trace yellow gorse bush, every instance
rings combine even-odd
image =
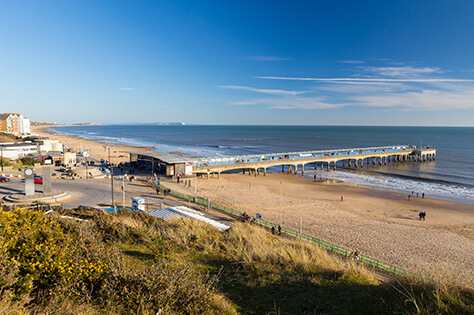
[[[9,283],[0,279],[0,290],[10,290],[14,297],[19,297],[23,294],[27,294],[35,291],[52,290],[56,285],[72,284],[77,286],[90,284],[102,274],[108,272],[108,265],[101,261],[91,261],[81,256],[79,243],[81,240],[72,235],[64,233],[60,224],[52,220],[42,212],[18,208],[12,211],[5,211],[0,208],[0,265],[4,273],[14,273],[14,280]]]

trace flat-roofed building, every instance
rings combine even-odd
[[[144,152],[134,151],[132,152],[126,152],[130,154],[130,162],[139,166],[153,167],[155,173],[161,173],[167,176],[193,176],[193,164],[195,163],[195,159],[177,155],[166,154],[155,152]]]
[[[37,149],[37,145],[32,143],[4,143],[0,145],[2,148],[3,157],[8,159],[15,160],[20,159],[27,156],[36,154],[38,152]]]

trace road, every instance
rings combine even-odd
[[[70,192],[73,198],[65,202],[64,206],[68,208],[73,208],[81,205],[85,206],[102,207],[110,206],[112,202],[111,191],[111,186],[110,179],[92,180],[87,180],[52,180],[52,189],[66,191]],[[136,196],[143,197],[150,207],[154,207],[159,208],[160,202],[164,207],[171,206],[176,206],[177,203],[164,199],[156,194],[155,190],[148,186],[146,182],[138,181],[131,182],[125,181],[125,187],[126,195],[125,197],[126,205],[130,205],[131,201],[131,197]],[[4,182],[0,183],[0,199],[6,195],[24,192],[24,179],[12,178],[10,182]],[[114,180],[114,198],[116,203],[121,205],[123,200],[122,180]],[[42,185],[35,185],[37,194],[42,192]]]

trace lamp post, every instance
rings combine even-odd
[[[282,181],[280,181],[280,227],[282,224]]]
[[[123,182],[122,181],[123,196],[123,206],[125,209],[125,176],[122,176]]]
[[[156,141],[154,141],[154,149],[152,155],[152,165],[151,174],[152,182],[155,178],[154,177],[154,152],[156,148]]]
[[[113,167],[110,161],[110,148],[108,148],[108,161],[110,166],[111,182],[111,190],[112,206],[114,209],[115,212],[114,194],[114,190],[113,175]]]
[[[89,179],[88,164],[88,160],[89,152],[83,151],[83,156],[85,156],[86,160],[86,179]]]

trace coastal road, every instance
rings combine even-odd
[[[53,180],[51,189],[71,192],[72,198],[63,205],[68,208],[73,208],[81,205],[86,206],[99,207],[110,206],[112,201],[111,192],[111,186],[110,179],[105,179],[101,180]],[[159,208],[159,203],[163,204],[163,207],[178,205],[168,200],[163,200],[151,187],[140,181],[135,181],[131,183],[126,181],[125,183],[126,199],[125,198],[126,205],[130,205],[131,201],[131,197],[137,196],[143,198],[153,207]],[[4,183],[0,183],[0,199],[9,194],[24,193],[24,180],[16,178],[12,178],[10,182]],[[116,204],[122,204],[123,197],[122,184],[122,180],[114,180],[114,197]],[[42,192],[42,185],[35,185],[36,191],[38,193]]]

